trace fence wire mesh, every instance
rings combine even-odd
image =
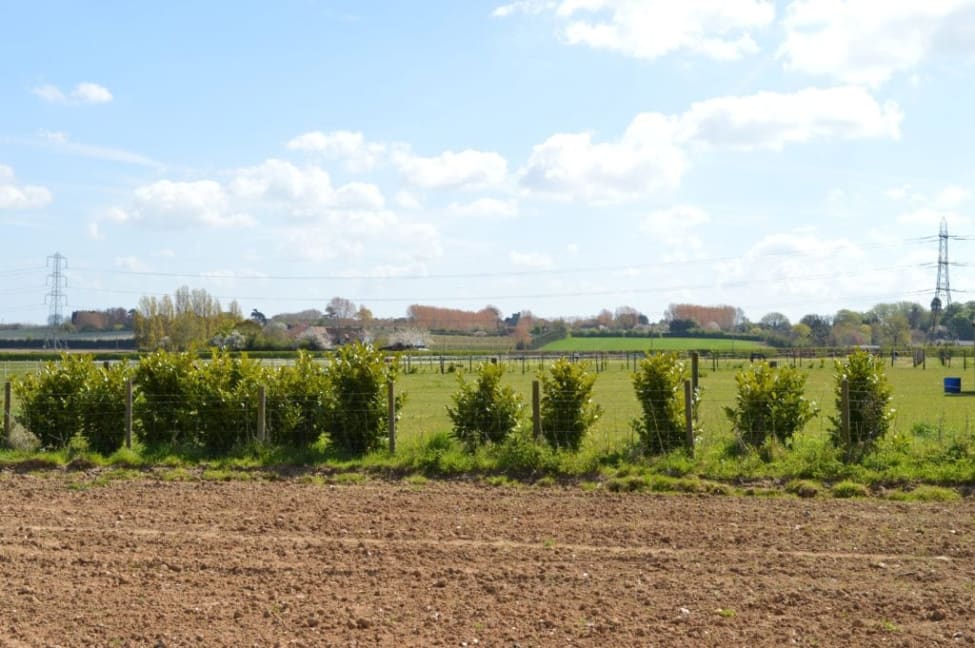
[[[531,428],[532,381],[553,362],[563,356],[586,363],[597,376],[592,397],[603,413],[587,435],[585,444],[602,449],[636,441],[633,423],[642,413],[633,389],[632,376],[642,353],[612,354],[584,355],[440,356],[402,356],[395,389],[406,398],[395,425],[399,448],[423,442],[452,429],[447,410],[458,387],[457,374],[469,377],[481,362],[494,362],[505,366],[504,382],[518,392],[525,405],[524,426]],[[971,442],[975,434],[975,362],[968,358],[930,358],[922,365],[913,355],[904,353],[885,359],[887,377],[891,385],[893,414],[888,435],[907,447],[944,449]],[[735,374],[750,365],[749,358],[714,358],[706,356],[700,358],[700,402],[694,414],[696,441],[701,446],[726,443],[735,436],[726,409],[736,407]],[[799,369],[808,376],[804,397],[818,406],[819,414],[805,425],[800,435],[812,439],[826,439],[838,417],[834,359],[830,357],[799,357],[791,354],[781,357],[769,356],[766,361]],[[201,421],[223,415],[225,423],[239,426],[240,437],[249,438],[256,434],[258,409],[256,395],[237,402],[186,402],[182,394],[155,394],[149,403],[137,395],[136,416],[150,408],[163,412],[188,408],[191,414],[179,424],[189,429]],[[285,404],[270,400],[266,412],[268,439],[273,441],[281,422],[298,410],[313,411],[314,404],[294,397]],[[9,381],[39,370],[43,362],[30,360],[0,360],[0,380]],[[265,367],[279,367],[288,364],[288,360],[260,360]],[[120,410],[116,405],[106,406],[103,417],[118,417]],[[863,395],[851,392],[851,407],[857,407]],[[369,411],[345,411],[350,417],[369,416]],[[19,409],[16,398],[10,407],[16,421]],[[681,399],[683,394],[660,394]]]

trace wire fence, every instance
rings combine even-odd
[[[457,375],[468,375],[482,363],[498,363],[506,369],[505,381],[523,400],[525,426],[531,426],[532,380],[562,356],[587,364],[597,375],[592,399],[603,411],[587,436],[586,444],[608,448],[636,440],[635,422],[642,413],[633,389],[632,375],[644,353],[621,353],[472,355],[456,356],[426,354],[402,355],[395,391],[407,397],[399,412],[395,430],[401,446],[422,442],[451,429],[452,423],[447,412],[458,389]],[[915,349],[885,353],[885,362],[893,393],[890,405],[893,411],[889,433],[907,445],[949,447],[971,440],[975,431],[975,390],[964,386],[975,386],[975,363],[966,352],[921,358]],[[844,356],[833,350],[810,350],[759,357],[754,354],[703,354],[698,357],[700,398],[694,417],[698,444],[722,443],[735,435],[727,410],[737,406],[735,375],[754,359],[802,370],[808,378],[804,398],[816,404],[819,414],[807,423],[800,434],[813,439],[826,439],[840,418],[833,360]],[[232,419],[245,437],[257,435],[259,408],[255,399],[231,403],[185,402],[183,394],[155,394],[151,407],[163,412],[176,410],[193,411],[179,423],[186,428],[222,416]],[[285,407],[269,403],[264,413],[267,436],[273,440],[276,431],[296,410],[310,411],[313,405],[292,399]],[[39,370],[44,362],[31,360],[1,360],[0,379],[5,382]],[[271,368],[291,364],[289,359],[259,359],[261,365]],[[118,406],[105,407],[104,417],[118,416]],[[15,420],[19,414],[16,399],[8,405]],[[345,411],[346,417],[367,416],[367,412]],[[857,407],[860,395],[850,394],[852,406]],[[139,419],[136,432],[148,422]],[[147,411],[144,400],[139,411]]]

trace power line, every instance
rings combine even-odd
[[[79,266],[74,266],[73,273],[91,273],[124,276],[166,277],[173,278],[210,280],[309,281],[424,281],[446,279],[470,279],[567,275],[578,274],[604,274],[663,267],[671,267],[676,264],[671,261],[608,266],[594,266],[567,268],[495,271],[488,272],[408,274],[393,275],[371,274],[280,275],[255,273],[239,274],[223,274],[211,272],[172,272],[132,270]],[[758,254],[690,259],[680,261],[681,266],[712,264],[760,258],[786,257],[795,258],[828,258],[839,253],[833,249],[824,253],[788,251],[766,252]],[[872,250],[896,247],[904,243],[920,243],[928,237],[915,239],[904,239],[896,244],[879,244],[868,246],[860,246],[860,250]]]

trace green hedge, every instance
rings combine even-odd
[[[319,362],[301,351],[293,364],[277,368],[266,368],[247,356],[214,350],[205,362],[194,354],[159,351],[143,356],[136,365],[116,364],[106,368],[96,364],[91,355],[62,354],[58,361],[45,362],[40,371],[13,381],[20,406],[16,420],[37,437],[44,448],[64,448],[76,434],[85,438],[93,450],[106,454],[118,449],[124,442],[126,382],[133,380],[134,401],[133,426],[137,438],[149,447],[167,446],[223,452],[256,439],[260,387],[266,388],[266,440],[275,445],[308,447],[326,434],[333,446],[346,453],[360,453],[377,448],[388,427],[387,382],[395,378],[399,365],[371,347],[358,344],[345,346],[332,358]],[[404,395],[396,396],[395,411],[403,405]]]

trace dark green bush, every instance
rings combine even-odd
[[[485,363],[478,366],[475,379],[472,383],[465,379],[463,373],[457,373],[459,389],[452,395],[453,405],[446,408],[453,425],[453,434],[470,451],[487,443],[498,443],[521,426],[524,405],[523,401],[510,386],[502,385],[502,379],[505,372],[503,365]]]
[[[165,444],[177,445],[193,441],[197,426],[196,415],[191,406],[191,397],[193,390],[193,376],[196,370],[196,361],[194,356],[188,352],[172,353],[160,350],[142,357],[135,370],[134,380],[138,393],[135,404],[136,429],[141,440],[150,447]]]
[[[177,446],[196,446],[219,452],[225,451],[240,443],[253,439],[256,434],[258,387],[271,382],[271,374],[245,355],[236,357],[226,350],[214,350],[209,361],[196,360],[190,353],[154,352],[141,360],[135,372],[138,394],[135,411],[140,437],[148,445],[171,444]]]
[[[244,355],[235,357],[225,350],[214,350],[209,362],[197,363],[190,375],[190,390],[187,403],[195,415],[197,424],[195,434],[197,443],[211,451],[222,452],[256,437],[258,392],[260,385],[269,383],[269,375],[257,362]]]
[[[725,406],[724,410],[740,440],[750,446],[761,447],[768,438],[774,438],[786,445],[790,444],[792,436],[819,412],[815,404],[805,399],[804,390],[807,376],[792,367],[772,368],[765,362],[758,362],[736,374],[737,393],[734,408]]]
[[[334,396],[334,410],[329,418],[329,438],[332,445],[343,453],[360,454],[379,448],[388,433],[388,382],[394,380],[398,372],[398,361],[394,359],[388,363],[384,354],[371,346],[356,343],[341,347],[327,370],[330,376],[330,383]],[[398,393],[395,397],[394,410],[398,412],[406,397]]]
[[[588,363],[571,363],[563,357],[550,366],[547,372],[540,372],[539,377],[542,389],[540,407],[542,435],[553,448],[567,448],[573,450],[578,450],[586,433],[598,419],[602,412],[602,408],[592,400],[592,393],[597,374],[590,373]]]
[[[83,434],[92,450],[105,455],[113,453],[123,445],[125,438],[125,418],[127,383],[134,373],[127,365],[119,363],[106,368],[91,364],[94,370],[89,372],[89,378],[85,383],[80,397],[83,404]]]
[[[685,412],[683,383],[687,376],[687,369],[676,353],[647,354],[631,378],[643,415],[632,422],[633,429],[637,433],[646,452],[653,454],[664,454],[674,449],[684,447],[686,441]]]
[[[120,447],[124,439],[126,382],[131,372],[123,365],[117,364],[107,369],[97,365],[90,354],[62,354],[60,360],[46,362],[38,373],[25,375],[12,384],[20,404],[17,420],[37,437],[42,446],[48,448],[64,448],[76,434],[82,436],[90,449],[105,454],[110,454]]]
[[[268,438],[273,444],[297,447],[306,447],[315,443],[329,428],[329,421],[336,409],[335,401],[329,374],[325,367],[317,363],[311,355],[300,350],[294,364],[282,367],[269,377],[267,392],[267,426]]]
[[[859,349],[842,361],[836,361],[834,376],[837,414],[829,418],[832,424],[830,431],[832,443],[842,450],[846,461],[860,461],[888,431],[893,415],[893,410],[889,408],[892,391],[887,378],[883,360]],[[843,423],[843,379],[848,383],[850,420],[848,430]]]

